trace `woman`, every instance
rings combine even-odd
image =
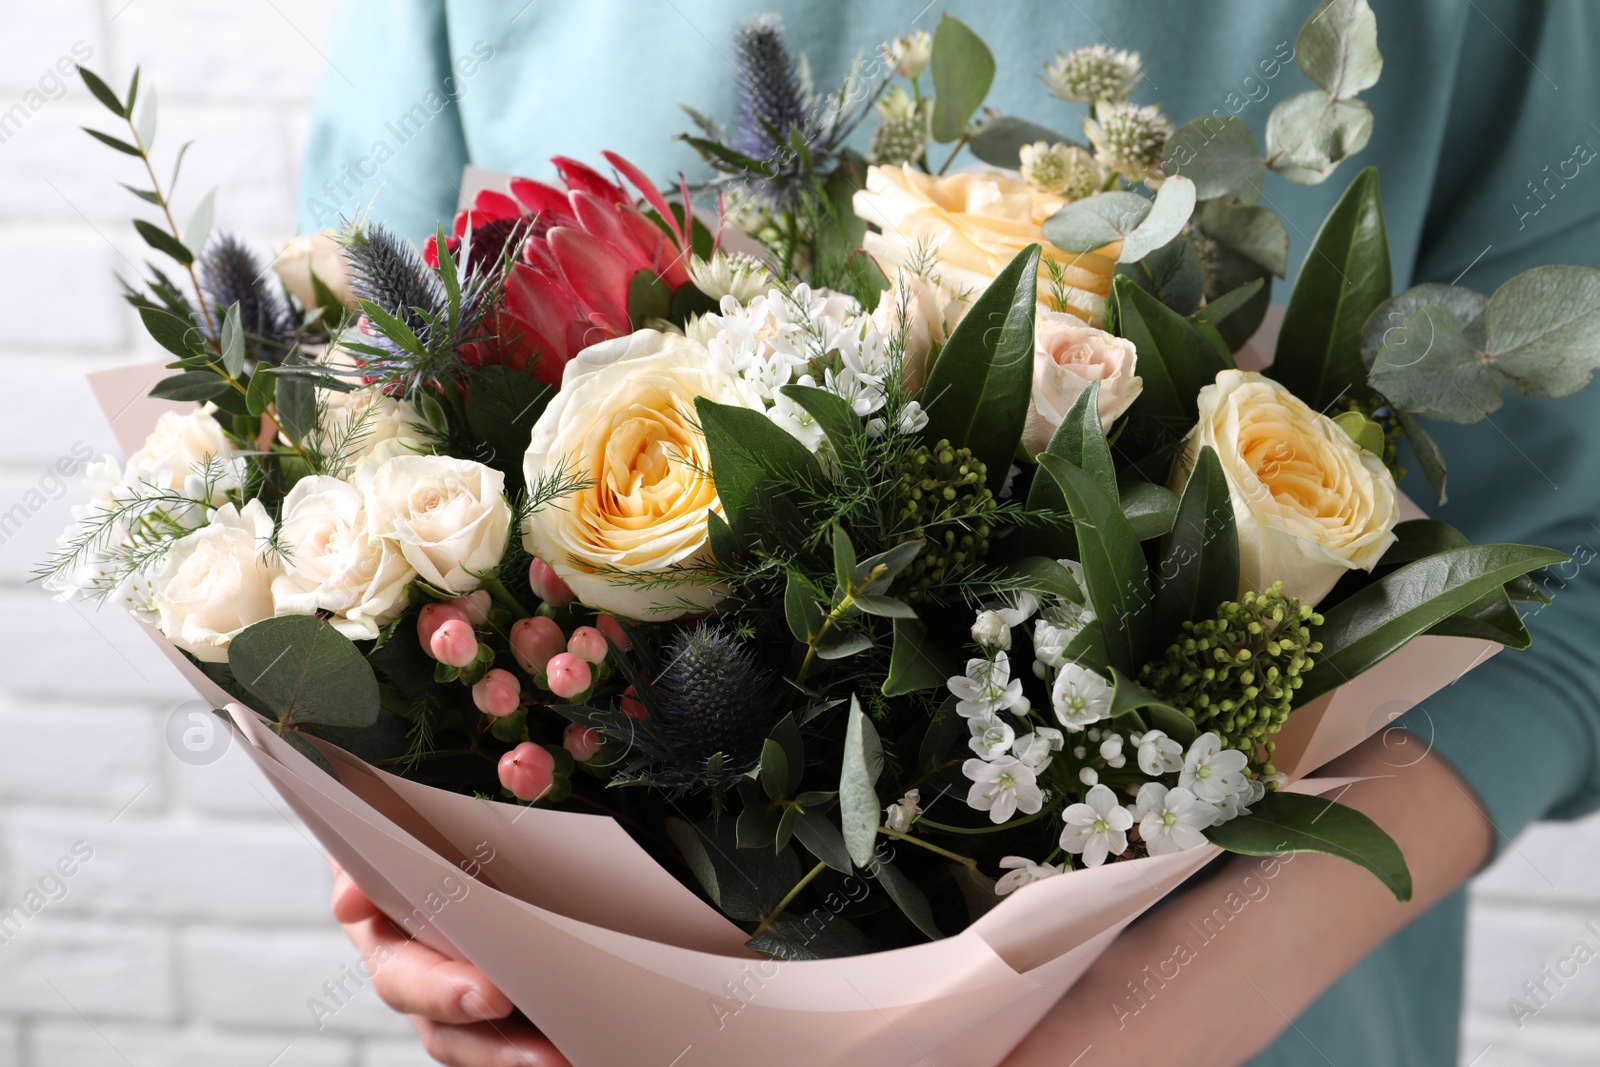
[[[1127,932],[1009,1059],[1009,1067],[1078,1063],[1451,1065],[1457,1062],[1466,880],[1534,818],[1582,815],[1600,803],[1600,590],[1590,561],[1600,534],[1600,483],[1589,473],[1600,448],[1600,394],[1591,391],[1557,402],[1510,398],[1488,428],[1430,427],[1452,460],[1449,504],[1436,513],[1480,541],[1525,541],[1560,547],[1577,561],[1550,582],[1555,602],[1530,620],[1534,651],[1500,655],[1328,769],[1364,780],[1341,798],[1384,825],[1407,853],[1416,881],[1415,901],[1401,906],[1363,871],[1324,857],[1301,854],[1265,875],[1258,862],[1235,857]],[[463,164],[537,176],[554,153],[588,159],[615,148],[656,176],[701,173],[690,149],[666,135],[687,125],[674,102],[728,116],[736,90],[728,40],[734,23],[775,7],[823,85],[840,74],[858,46],[933,24],[932,5],[673,0],[660,4],[549,0],[346,0],[333,33],[302,179],[302,228],[315,230],[362,208],[420,240],[453,213]],[[1590,5],[1549,0],[1373,0],[1388,64],[1378,86],[1364,95],[1376,115],[1375,137],[1357,162],[1380,167],[1397,285],[1454,280],[1486,292],[1529,266],[1554,262],[1600,265],[1600,175],[1586,173],[1600,143],[1600,13]],[[1138,98],[1167,100],[1179,122],[1224,107],[1261,132],[1275,99],[1307,87],[1293,65],[1281,64],[1313,0],[1086,0],[995,5],[963,0],[945,6],[979,31],[1002,61],[989,104],[1069,129],[1079,116],[1050,101],[1034,76],[1055,51],[1097,41],[1141,51],[1153,78]],[[373,984],[392,1007],[411,1016],[434,1058],[462,1066],[565,1063],[480,973],[403,939],[341,874],[333,912],[378,967]],[[1270,184],[1267,193],[1302,249],[1344,185],[1343,177],[1312,188]],[[1179,965],[1172,951],[1230,895],[1250,902]],[[1413,478],[1410,495],[1427,500],[1428,488]]]

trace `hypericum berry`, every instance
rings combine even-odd
[[[592,683],[592,673],[589,663],[569,652],[563,652],[552,657],[546,666],[545,673],[552,693],[563,699],[571,699],[587,691]]]
[[[557,608],[566,607],[574,601],[575,595],[565,581],[543,560],[536,558],[529,565],[529,580],[532,591],[546,603]]]
[[[491,602],[490,594],[484,590],[479,590],[454,599],[450,604],[459,610],[467,621],[476,628],[486,626],[488,622],[488,614]]]
[[[482,679],[472,686],[473,701],[480,711],[494,717],[504,717],[516,711],[520,705],[521,685],[515,675],[508,671],[499,668],[488,671]]]
[[[598,629],[588,626],[580,626],[574,630],[566,645],[566,651],[591,664],[598,664],[604,661],[609,650],[605,636]]]
[[[454,602],[449,603],[428,603],[419,612],[417,620],[417,629],[419,641],[423,648],[431,650],[431,643],[435,633],[444,622],[452,619],[464,622],[468,621],[466,615]]]
[[[549,792],[554,783],[554,758],[547,750],[530,742],[523,742],[502,756],[498,765],[498,773],[501,784],[521,801],[535,801]]]
[[[471,625],[461,618],[449,618],[439,625],[432,635],[429,646],[430,654],[438,661],[452,667],[463,668],[471,664],[478,655],[478,642]]]
[[[612,614],[600,614],[597,618],[595,625],[608,640],[621,651],[628,651],[631,646],[631,640],[620,622]]]
[[[649,713],[642,701],[638,698],[636,689],[630,685],[624,691],[619,701],[619,707],[626,716],[637,721],[643,721],[649,718]]]
[[[589,761],[598,753],[603,744],[603,738],[599,731],[592,728],[584,727],[577,723],[571,723],[566,728],[563,735],[563,746],[572,756],[575,761],[581,763]]]
[[[518,620],[511,628],[509,639],[513,655],[520,667],[531,676],[544,672],[550,659],[566,649],[566,638],[555,621],[543,616],[535,616]]]

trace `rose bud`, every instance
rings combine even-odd
[[[546,603],[558,608],[567,606],[575,600],[575,594],[565,581],[543,560],[534,557],[529,568],[529,580],[532,591]]]
[[[596,626],[609,641],[621,651],[628,651],[631,645],[631,639],[613,614],[600,614],[596,621]]]
[[[533,802],[549,792],[554,782],[554,757],[543,748],[530,742],[523,742],[502,756],[498,765],[498,773],[501,784],[520,800]]]
[[[603,745],[603,739],[598,730],[584,727],[577,723],[571,723],[566,728],[563,735],[563,746],[572,756],[574,760],[580,763],[587,762],[597,754]]]
[[[455,668],[464,668],[474,661],[478,652],[478,643],[472,627],[462,618],[448,618],[442,622],[434,632],[429,644],[430,654],[437,660]]]
[[[479,590],[455,599],[449,603],[458,609],[466,620],[477,629],[487,625],[491,598],[486,590]]]
[[[519,665],[530,674],[538,674],[544,672],[550,659],[565,650],[567,641],[559,626],[551,619],[540,615],[519,620],[511,627],[509,639],[513,654]]]
[[[569,699],[577,696],[588,690],[592,683],[592,674],[589,663],[567,651],[551,657],[546,667],[547,680],[551,690],[558,698]]]
[[[609,651],[606,639],[600,630],[589,626],[580,626],[574,630],[567,643],[566,650],[581,659],[596,665],[604,661]]]
[[[445,621],[452,619],[467,622],[467,615],[454,603],[428,603],[420,611],[417,620],[417,630],[420,643],[424,649],[430,649],[434,634]]]
[[[521,686],[515,675],[503,669],[492,669],[480,680],[472,686],[473,701],[480,711],[494,717],[504,717],[516,711],[520,705]]]
[[[635,688],[630,685],[624,691],[619,702],[620,709],[631,719],[642,721],[649,718],[648,711],[637,695]]]

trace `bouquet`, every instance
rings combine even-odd
[[[155,108],[82,73],[126,131],[92,135],[145,164],[160,222],[134,224],[169,261],[126,295],[171,362],[148,396],[169,403],[123,465],[107,457],[44,579],[58,593],[115,599],[154,629],[247,737],[259,764],[356,880],[408,930],[480,966],[577,1060],[631,1063],[714,1029],[723,1058],[784,1043],[809,1062],[997,1061],[1130,919],[1222,849],[1270,858],[1313,849],[1357,862],[1406,900],[1411,878],[1393,840],[1303,776],[1381,726],[1372,711],[1397,692],[1420,699],[1496,645],[1529,645],[1515,602],[1547,600],[1532,574],[1566,557],[1536,545],[1475,545],[1399,493],[1401,439],[1442,502],[1446,467],[1421,420],[1481,420],[1510,383],[1526,395],[1568,395],[1590,378],[1600,271],[1558,265],[1529,270],[1490,295],[1432,283],[1394,294],[1376,172],[1354,178],[1307,250],[1268,366],[1252,348],[1289,244],[1263,182],[1321,183],[1366,143],[1374,119],[1359,95],[1380,77],[1376,22],[1365,0],[1326,0],[1264,78],[1297,64],[1313,85],[1273,109],[1263,151],[1237,116],[1215,112],[1175,129],[1161,108],[1132,103],[1140,57],[1095,45],[1059,55],[1044,73],[1051,95],[1086,107],[1082,140],[982,108],[997,62],[973,29],[952,18],[886,44],[831,93],[818,93],[771,15],[737,29],[742,104],[731,129],[693,110],[693,144],[716,177],[669,192],[614,152],[608,170],[557,157],[558,184],[518,178],[480,194],[419,250],[368,218],[289,244],[268,269],[245,243],[210,231],[210,195],[183,230],[151,163]],[[621,1034],[585,1023],[584,995],[628,987],[675,1008]],[[972,1026],[1007,1006],[981,1041]],[[865,155],[851,135],[875,119]]]

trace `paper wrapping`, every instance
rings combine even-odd
[[[153,629],[145,627],[202,697],[227,712],[253,762],[336,861],[396,924],[431,948],[479,967],[579,1067],[715,1067],[750,1064],[827,1064],[842,1067],[994,1067],[1129,923],[1221,853],[1214,846],[1102,866],[1024,886],[956,936],[897,950],[835,960],[772,962],[743,947],[747,935],[658,864],[610,817],[486,801],[406,781],[313,739],[335,773],[331,776],[273,733],[265,719],[232,699]],[[1493,643],[1423,636],[1378,666],[1293,714],[1278,738],[1277,764],[1300,791],[1319,792],[1345,782],[1306,777],[1499,649]],[[163,372],[154,364],[93,375],[90,381],[125,451],[137,449],[166,405],[138,399]],[[824,907],[810,917],[820,925],[831,917]]]

